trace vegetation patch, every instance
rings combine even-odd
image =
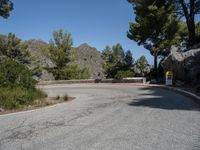
[[[61,96],[53,97],[47,97],[44,95],[45,96],[42,100],[41,98],[30,102],[31,103],[26,103],[26,105],[17,105],[19,106],[15,108],[11,107],[13,109],[8,109],[0,107],[0,115],[4,114],[8,114],[10,113],[23,111],[32,110],[48,106],[56,105],[57,104],[71,101],[76,98],[72,97],[70,97],[66,95],[62,97]],[[8,101],[9,104],[12,101]],[[15,99],[14,100],[15,102]]]
[[[130,77],[134,77],[135,75],[136,74],[132,71],[129,70],[125,71],[118,71],[116,75],[115,74],[115,79],[122,80],[123,78]]]
[[[7,110],[14,109],[22,108],[25,106],[33,104],[35,100],[42,100],[48,96],[43,92],[35,88],[35,84],[37,83],[32,77],[32,72],[24,65],[12,59],[7,59],[0,60],[0,108]]]
[[[39,90],[35,89],[32,89],[30,90],[19,87],[12,88],[10,87],[6,87],[4,88],[0,88],[0,107],[6,110],[22,108],[26,106],[31,105],[33,104],[35,100],[39,100],[42,101],[43,99],[47,97],[47,95],[43,92]]]

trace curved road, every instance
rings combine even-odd
[[[32,111],[0,116],[0,150],[200,150],[200,108],[188,98],[176,93],[162,89],[134,86],[130,84],[96,84],[80,85],[55,85],[41,87],[51,96],[68,94],[77,98],[73,101]]]

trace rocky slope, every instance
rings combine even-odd
[[[101,53],[95,48],[92,47],[87,44],[83,44],[76,48],[73,48],[73,62],[70,63],[74,64],[78,64],[81,68],[88,68],[89,71],[92,79],[103,78],[104,76],[102,65],[103,61],[101,57]],[[54,80],[54,78],[52,74],[47,72],[44,68],[49,67],[54,67],[55,65],[49,57],[47,52],[44,49],[48,47],[48,43],[44,42],[44,41],[32,39],[26,42],[28,45],[28,49],[31,55],[31,63],[29,67],[32,68],[39,68],[40,71],[41,69],[41,73],[38,74],[34,77],[38,80],[44,80],[42,81],[49,80]]]
[[[104,78],[103,68],[102,67],[103,61],[101,57],[101,54],[96,48],[92,47],[85,43],[74,49],[76,54],[77,55],[75,59],[75,63],[79,65],[82,68],[88,68],[90,73],[91,73],[91,78],[93,79]]]
[[[43,68],[51,68],[55,66],[55,65],[45,52],[45,48],[49,47],[47,43],[40,40],[32,39],[30,40],[26,42],[28,45],[28,50],[30,53],[31,64],[28,66],[32,69],[34,68],[38,69],[35,71],[38,73],[35,73],[34,78],[38,80],[55,80],[55,79],[52,73],[50,73],[46,70]]]
[[[173,71],[175,79],[185,81],[192,84],[192,85],[196,85],[200,83],[200,48],[192,49],[188,51],[184,52],[181,52],[178,48],[174,47],[171,49],[171,53],[162,64],[163,67],[165,71],[169,70]]]

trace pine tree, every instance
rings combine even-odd
[[[9,0],[0,0],[0,16],[4,18],[8,18],[10,15],[10,11],[14,10],[13,9],[13,3]]]

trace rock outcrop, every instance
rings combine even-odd
[[[191,85],[196,85],[200,83],[200,48],[195,49],[191,49],[185,52],[181,52],[178,48],[174,47],[172,47],[170,55],[168,56],[162,64],[163,67],[165,71],[169,71],[167,70],[173,71],[175,79],[177,80],[181,80],[193,84]]]
[[[80,45],[79,47],[75,48],[75,51],[77,55],[75,59],[75,63],[79,65],[82,68],[88,68],[92,79],[96,79],[105,78],[104,71],[102,66],[103,62],[103,59],[101,58],[101,54],[96,48],[92,47],[85,43],[85,44]]]
[[[39,73],[33,77],[37,80],[41,80],[44,81],[55,80],[55,79],[52,73],[50,73],[46,70],[43,68],[50,68],[55,67],[55,65],[52,60],[47,56],[49,55],[45,53],[45,48],[49,47],[48,46],[48,43],[45,42],[40,40],[33,39],[26,42],[28,46],[28,50],[30,54],[30,58],[31,62],[29,66],[29,68],[33,69],[38,67]]]

